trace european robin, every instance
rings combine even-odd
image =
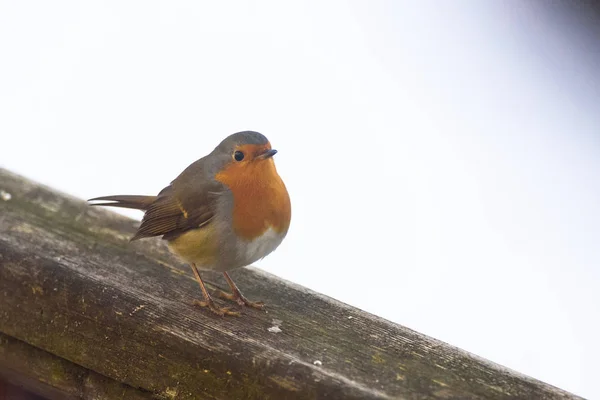
[[[144,214],[141,225],[131,240],[160,236],[167,241],[170,251],[189,264],[203,293],[204,301],[194,301],[199,305],[207,308],[217,315],[240,315],[229,308],[218,307],[208,292],[198,270],[222,271],[232,293],[219,292],[219,296],[250,307],[261,309],[265,303],[248,301],[229,276],[227,271],[246,266],[263,258],[272,252],[281,244],[289,229],[291,217],[291,202],[285,185],[277,172],[273,158],[276,153],[267,138],[258,132],[246,131],[233,134],[222,141],[211,153],[188,166],[183,172],[156,196],[130,195],[119,195],[94,198],[88,201],[107,201],[90,205],[119,207],[143,210]]]

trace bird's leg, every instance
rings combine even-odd
[[[246,306],[258,309],[262,309],[264,306],[264,302],[254,302],[250,301],[244,297],[238,288],[233,281],[226,272],[223,272],[225,278],[227,282],[231,289],[232,293],[226,293],[220,290],[217,293],[218,296],[222,298],[234,301],[243,306]]]
[[[231,316],[238,316],[241,314],[232,310],[231,312],[229,308],[221,308],[216,305],[211,297],[208,292],[203,281],[202,280],[195,264],[191,263],[190,266],[191,266],[196,279],[199,284],[202,291],[204,297],[204,301],[196,300],[195,299],[194,304],[202,307],[206,307],[212,312],[220,316],[230,315]]]

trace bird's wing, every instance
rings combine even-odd
[[[222,189],[217,183],[209,183],[203,184],[196,182],[192,185],[175,181],[161,191],[154,202],[146,210],[141,225],[131,241],[147,237],[160,236],[167,240],[173,239],[191,229],[196,229],[207,225],[215,215],[217,199]]]

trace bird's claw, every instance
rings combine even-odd
[[[215,294],[220,298],[228,300],[237,302],[241,306],[245,306],[257,309],[263,309],[265,304],[261,301],[255,302],[250,301],[240,294],[234,294],[225,292],[221,290],[217,290]]]
[[[215,314],[219,316],[238,316],[242,315],[239,312],[233,311],[228,307],[219,307],[212,301],[206,301],[194,300],[193,304],[201,307],[205,307]]]

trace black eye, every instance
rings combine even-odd
[[[235,151],[234,155],[234,159],[237,161],[242,161],[244,158],[244,153],[241,151]]]

